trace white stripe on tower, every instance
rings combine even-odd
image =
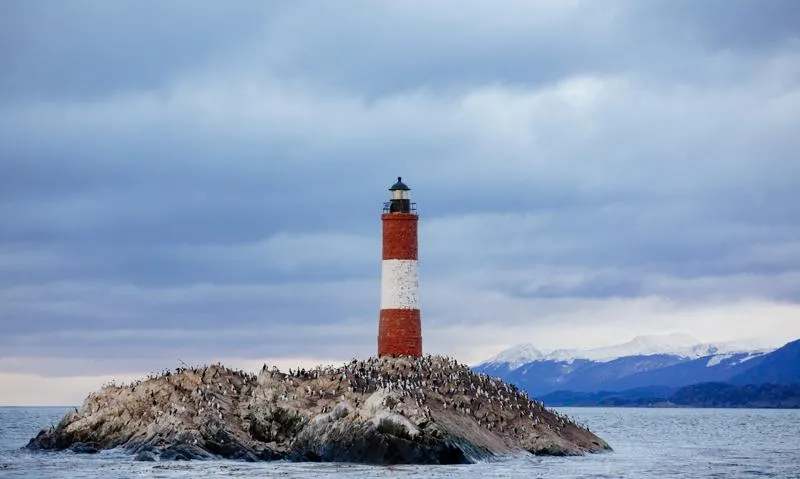
[[[382,261],[381,294],[381,309],[418,309],[418,289],[419,285],[418,262],[416,259],[388,259]]]

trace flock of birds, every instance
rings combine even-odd
[[[158,372],[151,372],[143,379],[126,384],[117,385],[114,381],[105,384],[101,390],[90,395],[87,399],[88,412],[91,413],[111,405],[111,399],[116,399],[116,406],[122,408],[131,416],[144,422],[150,417],[157,418],[168,414],[177,415],[186,414],[210,414],[222,421],[244,392],[253,389],[257,378],[256,374],[224,367],[218,363],[211,365],[178,367],[174,370],[165,369]],[[108,390],[117,391],[127,391],[131,394],[137,394],[138,401],[129,401],[115,394],[105,394]]]
[[[362,395],[370,394],[380,389],[397,392],[404,404],[384,403],[389,409],[413,406],[428,419],[436,419],[430,405],[438,404],[441,409],[454,411],[473,417],[480,426],[502,432],[527,433],[531,422],[535,426],[541,425],[559,432],[569,425],[585,428],[572,418],[554,411],[546,413],[543,403],[529,397],[527,393],[508,383],[483,373],[475,373],[467,366],[449,357],[427,355],[422,357],[405,357],[399,358],[373,357],[363,361],[354,360],[340,367],[321,366],[311,369],[290,370],[288,375],[283,375],[274,367],[263,366],[261,372],[273,378],[277,375],[284,381],[294,384],[295,379],[305,383],[305,396],[336,397],[344,392]],[[281,396],[282,400],[297,399],[297,395]],[[358,396],[354,399],[358,406]]]
[[[375,357],[360,361],[354,359],[341,366],[319,366],[308,369],[290,369],[288,374],[264,364],[259,375],[214,364],[209,366],[185,367],[149,374],[145,379],[121,386],[111,384],[107,386],[127,388],[134,394],[137,388],[146,388],[145,399],[149,398],[157,415],[168,413],[179,414],[183,413],[212,414],[222,421],[234,405],[258,392],[258,383],[281,385],[275,401],[300,402],[303,407],[316,407],[322,412],[328,412],[338,400],[350,400],[357,407],[366,396],[385,388],[390,394],[384,400],[383,406],[403,414],[416,413],[434,422],[437,415],[451,411],[472,417],[479,426],[502,433],[524,435],[533,427],[548,428],[558,432],[569,426],[588,429],[573,419],[554,410],[546,410],[543,404],[515,386],[483,373],[475,373],[467,366],[449,357],[427,355],[422,357]],[[155,407],[165,399],[169,405],[165,412]],[[152,386],[163,382],[173,386],[168,390]]]

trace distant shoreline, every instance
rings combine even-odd
[[[594,409],[677,409],[686,410],[690,409],[703,410],[719,409],[720,410],[796,410],[800,408],[796,406],[792,407],[762,407],[740,406],[730,406],[726,407],[720,406],[707,406],[709,407],[697,406],[667,405],[643,405],[639,406],[629,405],[622,406],[600,405],[572,405],[550,404],[545,405],[549,408],[571,408]]]
[[[32,409],[36,408],[38,409],[53,408],[53,409],[60,408],[73,408],[80,407],[80,405],[0,405],[0,408],[14,408],[21,409],[28,408]]]
[[[554,407],[602,407],[697,408],[746,409],[800,409],[800,384],[777,384],[769,383],[738,385],[722,382],[704,382],[665,391],[655,392],[656,387],[643,388],[621,391],[579,392],[571,391],[556,391],[539,397],[546,405]]]

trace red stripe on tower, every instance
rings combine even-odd
[[[409,199],[409,189],[398,176],[398,181],[390,188],[391,200],[384,204],[384,211],[382,215],[383,237],[383,247],[381,289],[381,306],[378,337],[378,356],[399,356],[404,355],[418,357],[422,355],[421,319],[418,304],[418,239],[417,234],[418,216],[414,205]]]

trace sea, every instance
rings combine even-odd
[[[518,456],[460,466],[372,466],[348,464],[271,462],[249,463],[229,460],[178,462],[135,462],[130,455],[111,450],[92,455],[84,455],[67,452],[31,452],[21,448],[40,430],[57,422],[71,408],[59,407],[0,407],[0,478],[212,478],[216,477],[345,478],[540,478],[556,479],[561,478],[800,478],[800,410],[747,409],[556,408],[586,425],[614,448],[613,452],[574,457]]]

